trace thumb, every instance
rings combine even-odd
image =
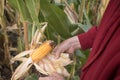
[[[60,47],[55,47],[52,52],[55,56],[55,59],[58,59],[60,57],[61,51],[62,51]]]

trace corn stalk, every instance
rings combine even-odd
[[[11,68],[11,69],[13,73],[12,65],[10,63],[10,59],[9,46],[8,44],[9,42],[7,33],[6,28],[7,27],[6,22],[4,15],[4,7],[5,1],[4,0],[0,0],[0,24],[2,27],[3,32],[5,41],[4,42],[4,55],[5,57],[3,63],[4,64]]]
[[[25,50],[28,50],[29,49],[28,36],[28,27],[27,22],[23,22],[24,32],[24,36],[25,46]]]

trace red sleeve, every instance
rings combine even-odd
[[[96,35],[98,31],[98,27],[92,27],[90,30],[85,33],[79,34],[78,37],[81,47],[83,50],[90,48],[92,48],[93,43],[95,39]]]
[[[117,73],[114,79],[115,80],[120,80],[120,66],[119,69],[118,68]]]

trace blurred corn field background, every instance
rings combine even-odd
[[[68,38],[87,31],[90,28],[94,25],[99,25],[101,19],[109,0],[0,0],[0,80],[10,80],[10,78],[15,69],[18,65],[19,63],[17,62],[13,64],[11,64],[10,59],[17,54],[22,51],[27,50],[30,48],[29,46],[34,34],[37,29],[41,30],[41,29],[43,25],[47,25],[45,31],[42,36],[43,36],[42,42],[46,39],[49,40],[53,40],[58,44],[64,40]],[[79,80],[79,77],[81,68],[84,64],[88,56],[89,52],[89,50],[84,51],[80,50],[76,50],[75,53],[72,58],[74,62],[70,65],[66,67],[68,71],[69,71],[71,76],[65,79],[68,80]],[[39,76],[38,72],[34,70],[33,66],[27,75],[24,79],[25,80],[37,80]]]

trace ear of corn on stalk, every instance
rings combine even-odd
[[[37,62],[49,53],[52,49],[52,45],[50,45],[54,42],[52,41],[47,41],[45,42],[38,48],[31,54],[31,59],[32,57],[33,62]]]
[[[45,22],[44,25],[42,29],[40,30],[42,31],[36,30],[36,34],[34,34],[34,35],[31,42],[30,46],[30,50],[24,51],[20,53],[13,58],[11,59],[11,63],[14,63],[14,61],[18,61],[22,62],[17,68],[11,78],[11,80],[17,80],[21,77],[25,77],[25,73],[29,70],[32,65],[34,65],[36,69],[36,70],[45,75],[50,75],[54,72],[56,72],[62,75],[67,77],[68,76],[70,75],[64,67],[65,66],[71,63],[72,61],[70,59],[68,54],[64,54],[62,53],[59,59],[57,59],[56,61],[55,56],[56,55],[50,54],[50,52],[52,49],[54,45],[54,42],[50,40],[46,41],[40,45],[41,41],[40,43],[42,37],[43,37],[42,35],[44,31],[44,29],[47,25]],[[26,55],[29,55],[29,57],[27,56],[26,58]],[[39,44],[40,46],[38,47]]]
[[[22,62],[17,68],[12,76],[11,80],[16,80],[23,76],[24,76],[25,73],[29,70],[32,65],[34,65],[37,70],[41,73],[45,75],[50,75],[55,72],[56,72],[62,75],[67,77],[68,76],[70,75],[64,67],[65,66],[71,63],[72,61],[70,59],[68,54],[66,54],[62,53],[59,59],[56,60],[55,57],[56,56],[52,54],[48,54],[52,49],[52,48],[54,45],[52,41],[47,41],[45,42],[36,49],[35,50],[31,50],[25,51],[19,54],[12,59],[12,61],[22,61]],[[26,56],[22,54],[25,54],[26,52],[26,55],[30,54],[30,57],[29,58],[25,57]]]

